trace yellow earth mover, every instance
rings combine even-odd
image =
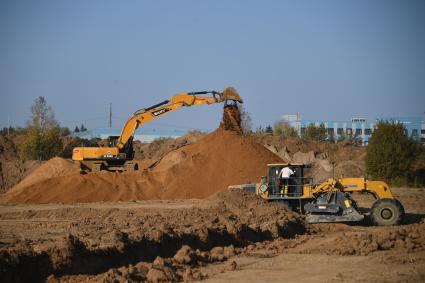
[[[307,164],[301,164],[279,163],[279,164],[268,164],[268,175],[261,178],[261,182],[256,184],[247,184],[230,187],[238,187],[250,191],[254,191],[263,198],[269,201],[279,202],[306,215],[306,219],[309,223],[362,221],[367,213],[374,225],[385,226],[397,225],[402,222],[405,214],[403,206],[393,195],[388,185],[384,182],[367,180],[363,178],[351,178],[329,179],[325,182],[318,184],[314,184],[312,178],[308,178],[304,177],[305,170],[312,167]],[[352,192],[358,192],[371,194],[376,200],[370,210],[362,214],[359,210],[355,201],[351,197]],[[284,179],[280,177],[280,173],[283,168],[290,168],[294,173],[288,178]]]
[[[177,94],[169,99],[149,107],[138,110],[134,114],[125,124],[121,132],[120,136],[110,136],[108,139],[108,147],[77,147],[73,149],[72,159],[76,161],[80,161],[82,172],[106,170],[111,171],[128,171],[138,170],[138,163],[132,161],[134,156],[133,143],[134,134],[137,128],[155,119],[180,108],[196,105],[219,103],[224,102],[225,107],[229,105],[233,105],[238,102],[242,104],[242,100],[238,92],[233,87],[227,87],[222,92],[212,91],[207,91],[184,93]]]

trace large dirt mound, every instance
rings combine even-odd
[[[15,190],[19,190],[19,188],[24,188],[37,183],[41,181],[55,177],[79,173],[79,168],[78,164],[72,162],[72,161],[57,157],[54,157],[40,166],[36,169],[28,176],[22,181],[12,188]]]
[[[277,162],[281,161],[280,158],[268,151],[262,146],[254,142],[247,138],[230,131],[226,131],[222,129],[218,129],[198,142],[175,151],[165,156],[154,169],[153,173],[158,174],[166,172],[163,176],[163,184],[165,185],[162,189],[163,196],[167,198],[203,198],[223,189],[230,185],[235,184],[251,182],[257,182],[261,176],[266,174],[266,167],[267,163]]]
[[[71,162],[58,158],[51,160],[2,197],[1,202],[16,203],[39,203],[60,202],[65,203],[107,201],[121,201],[147,199],[169,199],[204,198],[216,192],[225,190],[229,185],[250,182],[257,182],[261,176],[266,174],[266,164],[281,161],[279,157],[269,151],[261,145],[232,131],[227,131],[220,128],[194,143],[180,148],[167,154],[150,170],[141,172],[113,173],[103,172],[84,175],[73,173],[76,169]]]

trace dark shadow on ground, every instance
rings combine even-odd
[[[424,218],[425,220],[425,214],[410,213],[406,213],[405,216],[403,225],[404,224],[411,224],[420,223]]]

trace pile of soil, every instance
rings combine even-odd
[[[63,203],[160,199],[174,199],[205,198],[217,192],[226,190],[229,185],[258,182],[261,176],[266,175],[266,167],[268,163],[281,162],[280,158],[249,138],[240,135],[240,114],[237,106],[227,106],[225,110],[221,127],[198,141],[169,152],[147,170],[133,172],[117,173],[102,172],[83,175],[78,174],[76,165],[63,159],[57,158],[51,160],[6,194],[0,199],[1,203],[41,203],[58,202]]]
[[[78,164],[73,162],[69,160],[58,157],[55,157],[37,167],[32,173],[19,183],[12,188],[15,190],[19,190],[48,179],[59,176],[64,176],[79,173],[80,170]]]
[[[154,199],[171,199],[204,198],[216,192],[224,190],[230,185],[253,182],[257,182],[262,175],[266,175],[266,164],[276,162],[281,162],[280,158],[270,152],[262,146],[243,136],[219,128],[199,141],[171,152],[163,157],[151,170],[139,172],[111,173],[107,172],[91,173],[84,175],[77,173],[71,174],[76,168],[65,160],[56,158],[45,163],[46,168],[58,168],[58,170],[53,170],[41,168],[29,176],[23,183],[16,186],[2,197],[0,201],[10,203],[39,203],[58,202],[67,203],[82,202],[139,200]],[[53,177],[54,173],[62,176]],[[64,172],[70,174],[63,177]],[[46,179],[46,173],[50,178]]]

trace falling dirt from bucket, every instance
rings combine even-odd
[[[232,131],[239,134],[242,134],[241,119],[241,114],[239,109],[237,105],[229,105],[224,107],[222,122],[220,124],[220,128],[221,128],[228,131]]]

